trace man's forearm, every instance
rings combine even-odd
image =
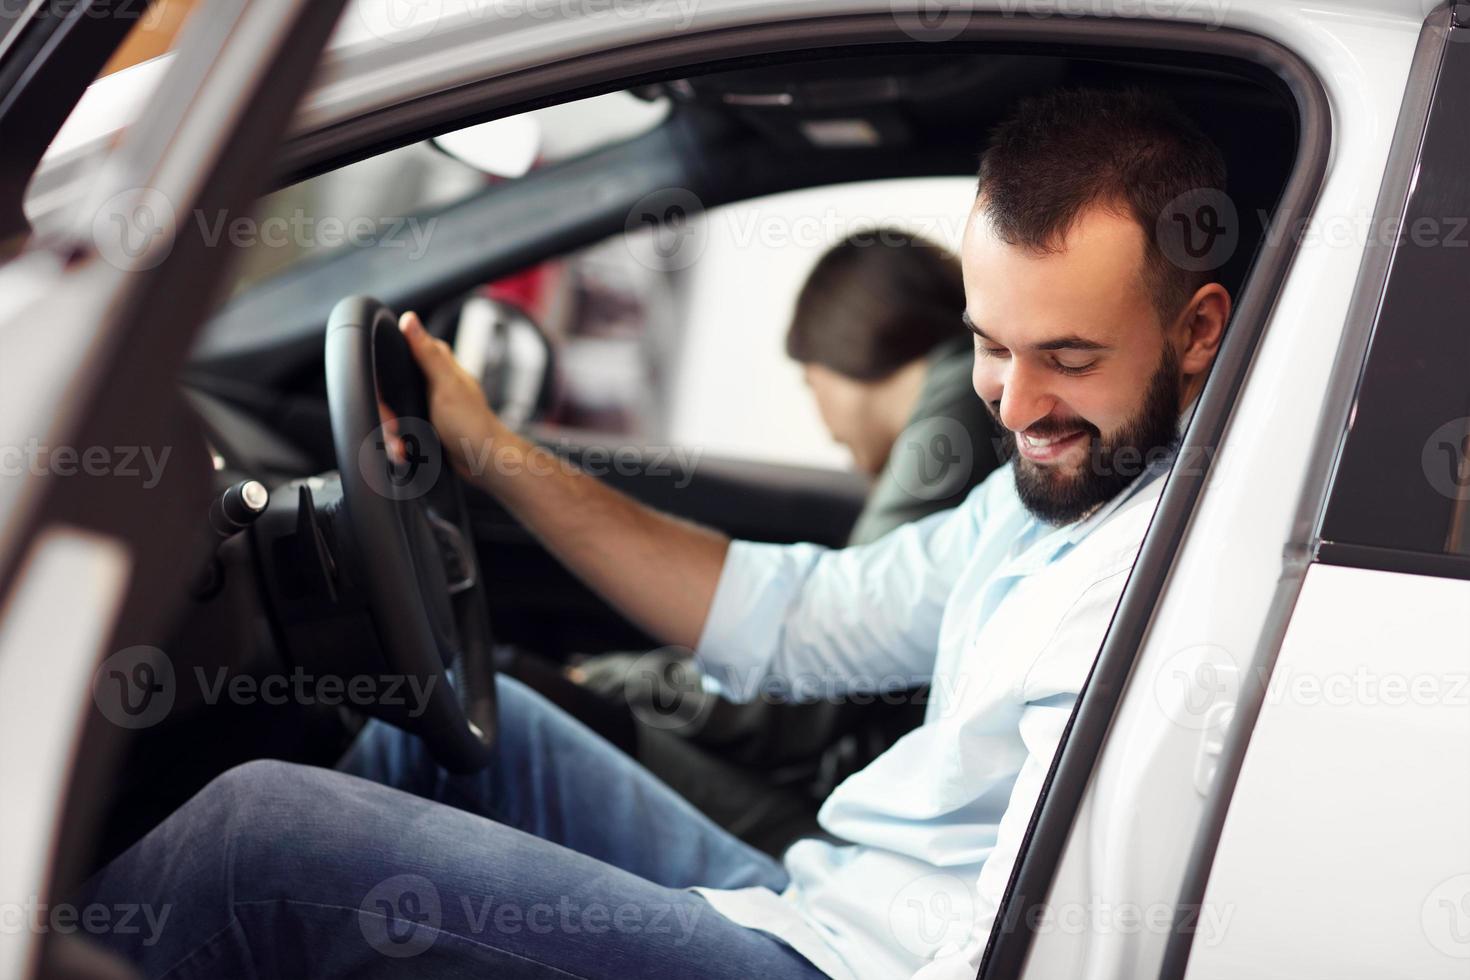
[[[505,505],[570,570],[642,628],[662,642],[693,648],[702,632],[729,546],[729,539],[721,533],[654,511],[570,466],[548,450],[502,428],[494,437],[494,464],[471,478]]]

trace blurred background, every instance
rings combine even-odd
[[[636,230],[502,281],[483,285],[484,293],[523,308],[550,339],[558,369],[555,402],[537,427],[541,436],[555,438],[558,429],[623,442],[679,447],[719,457],[837,469],[850,467],[849,452],[831,440],[802,379],[801,369],[785,356],[784,339],[798,291],[820,255],[849,235],[879,226],[905,229],[957,250],[974,190],[972,179],[947,177],[831,186],[745,202],[705,212],[693,201],[681,244],[670,256],[660,243],[636,241],[654,232]],[[537,168],[651,131],[669,112],[664,100],[614,93],[498,121],[373,158],[272,194],[260,204],[259,221],[275,217],[315,226],[326,221],[417,219],[420,232],[431,237],[433,211]],[[166,52],[199,0],[159,0],[103,72],[127,72]],[[258,242],[245,249],[236,293],[351,244],[290,235],[285,242]]]

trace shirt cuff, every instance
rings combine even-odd
[[[759,693],[780,646],[787,611],[808,571],[825,549],[811,544],[785,545],[738,541],[730,544],[713,601],[693,657],[704,676],[704,688],[737,703],[751,702]]]

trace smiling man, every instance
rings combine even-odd
[[[962,254],[968,323],[976,338],[974,388],[1004,429],[1013,457],[955,508],[901,527],[871,545],[845,549],[744,543],[647,509],[588,477],[553,465],[475,470],[473,460],[545,453],[508,430],[487,408],[476,384],[410,314],[402,327],[430,382],[432,419],[461,475],[495,495],[570,568],[652,634],[689,649],[709,681],[737,700],[775,689],[809,699],[903,689],[933,681],[925,723],[832,792],[819,817],[829,837],[800,840],[777,862],[719,829],[626,756],[526,689],[502,678],[499,759],[486,772],[460,777],[439,770],[417,739],[374,722],[336,772],[260,762],[224,774],[89,883],[89,900],[178,905],[164,936],[152,946],[109,936],[152,976],[363,975],[793,978],[971,980],[1043,782],[1140,546],[1186,417],[1202,386],[1230,312],[1229,293],[1209,276],[1170,261],[1174,201],[1225,184],[1219,151],[1174,108],[1138,92],[1071,91],[1027,101],[992,133]]]

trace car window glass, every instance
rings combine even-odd
[[[692,220],[677,239],[648,228],[606,241],[547,266],[533,313],[553,339],[561,364],[562,398],[554,426],[543,428],[588,431],[650,445],[693,448],[718,457],[836,469],[849,468],[851,455],[828,435],[799,367],[785,353],[785,336],[800,288],[821,255],[845,237],[881,228],[901,228],[957,251],[974,191],[973,177],[950,177],[870,182],[808,189],[704,210],[691,200]],[[956,334],[963,335],[959,310],[955,310]]]

